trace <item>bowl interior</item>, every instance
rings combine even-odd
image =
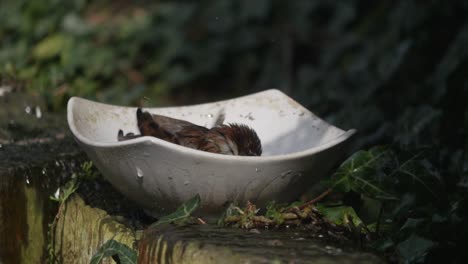
[[[262,142],[263,150],[263,156],[283,155],[302,151],[322,145],[334,140],[346,132],[325,122],[293,100],[278,90],[268,90],[263,92],[228,100],[198,105],[175,107],[151,108],[143,109],[152,113],[163,115],[188,121],[203,126],[212,127],[220,115],[224,112],[225,118],[225,123],[242,123],[250,126],[256,131]],[[132,132],[138,134],[136,119],[136,108],[115,106],[98,103],[79,98],[74,98],[70,108],[72,121],[74,125],[74,133],[78,133],[83,137],[93,142],[114,144],[118,142],[117,137],[118,130],[122,129],[125,133]]]

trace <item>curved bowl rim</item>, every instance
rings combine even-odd
[[[356,133],[356,129],[349,129],[342,134],[324,144],[315,147],[300,151],[284,154],[268,156],[238,156],[217,154],[189,148],[168,142],[154,137],[146,136],[129,140],[117,142],[96,142],[82,135],[78,130],[75,125],[73,117],[74,113],[74,105],[75,101],[82,100],[90,104],[95,104],[109,106],[116,108],[137,108],[107,104],[94,101],[79,97],[71,97],[68,102],[67,107],[67,121],[71,131],[78,141],[86,145],[96,148],[108,148],[123,147],[141,144],[145,146],[149,144],[156,146],[160,146],[164,148],[172,149],[184,155],[194,155],[212,159],[215,160],[253,162],[255,163],[262,162],[297,159],[312,155],[339,144],[350,138],[350,137]],[[223,100],[201,104],[179,106],[177,107],[182,107],[202,105],[222,102],[228,100]],[[248,94],[250,95],[234,98],[235,99],[250,96],[254,94]],[[280,92],[279,90],[273,89],[262,91],[265,92],[275,90]],[[146,109],[160,109],[157,107],[150,107]],[[322,120],[324,122],[328,124],[326,121]]]

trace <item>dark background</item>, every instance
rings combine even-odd
[[[0,71],[2,84],[14,83],[16,87],[46,96],[51,110],[63,109],[68,97],[76,95],[111,103],[126,105],[144,104],[148,106],[196,103],[231,97],[271,88],[281,89],[316,113],[342,128],[357,128],[360,132],[358,147],[381,143],[396,143],[404,145],[436,144],[455,148],[463,146],[465,132],[468,61],[468,5],[466,1],[313,1],[227,0],[205,1],[92,1],[78,0],[68,1],[48,0],[44,1],[2,1],[0,11]]]

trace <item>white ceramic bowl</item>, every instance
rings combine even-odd
[[[152,137],[144,137],[118,142],[117,135],[119,129],[128,132],[139,133],[136,122],[136,108],[107,105],[75,97],[71,98],[68,103],[68,124],[77,141],[105,177],[121,192],[154,214],[166,213],[198,193],[201,197],[203,212],[219,212],[225,204],[236,201],[242,204],[249,200],[261,206],[271,200],[285,202],[297,199],[299,195],[323,178],[342,156],[344,149],[344,143],[356,130],[344,131],[327,123],[278,90],[268,90],[258,93],[233,99],[200,105],[143,109],[150,112],[185,120],[207,127],[213,126],[219,114],[225,112],[225,123],[237,122],[249,125],[256,131],[262,142],[263,154],[259,157],[233,156],[210,153],[180,146]]]

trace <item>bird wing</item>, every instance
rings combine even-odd
[[[198,127],[203,129],[207,129],[206,128],[196,125],[187,121],[182,120],[169,117],[155,114],[152,114],[152,118],[154,122],[158,124],[161,128],[162,129],[173,135],[175,135],[183,130],[187,128],[194,127]]]

